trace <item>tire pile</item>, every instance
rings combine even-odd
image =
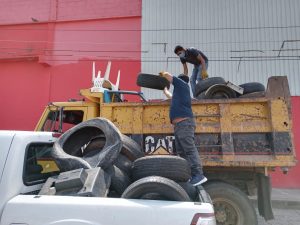
[[[190,168],[186,160],[177,156],[166,155],[160,156],[145,156],[140,145],[127,136],[122,134],[113,123],[104,118],[96,118],[81,123],[66,132],[54,143],[52,155],[60,170],[60,174],[49,178],[40,191],[39,195],[60,195],[83,196],[106,197],[118,197],[132,199],[145,199],[160,200],[183,201],[193,201],[212,202],[202,187],[194,187],[188,183],[190,176]]]
[[[263,84],[256,82],[251,82],[238,85],[244,90],[242,95],[238,93],[226,85],[228,83],[221,77],[211,77],[200,81],[196,84],[195,89],[195,98],[199,100],[206,99],[221,99],[238,98],[265,97],[265,87]],[[164,78],[157,75],[140,73],[137,78],[137,86],[144,87],[153,89],[162,90],[166,87],[170,88],[170,83]]]

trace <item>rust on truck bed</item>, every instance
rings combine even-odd
[[[195,141],[205,166],[271,167],[280,166],[294,166],[296,162],[293,148],[291,128],[290,97],[287,79],[286,77],[270,77],[268,83],[268,85],[265,97],[251,98],[218,99],[202,100],[194,100],[192,105],[197,125],[195,136]],[[161,154],[168,152],[172,154],[173,144],[173,128],[169,120],[169,106],[170,102],[167,100],[159,102],[131,103],[100,103],[100,116],[110,119],[114,123],[120,128],[121,132],[132,136],[143,145],[146,153],[154,155],[157,151]]]

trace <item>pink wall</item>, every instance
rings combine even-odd
[[[281,171],[278,167],[276,172],[272,173],[272,183],[273,187],[292,188],[300,188],[300,163],[298,163],[295,167],[291,168],[288,174],[284,175]],[[292,114],[293,126],[294,142],[294,146],[296,150],[296,156],[298,161],[300,161],[300,125],[299,127],[300,121],[300,97],[292,97]]]
[[[0,89],[2,110],[0,112],[0,129],[33,130],[45,106],[50,101],[65,101],[70,98],[83,98],[78,95],[80,88],[91,88],[92,68],[92,61],[96,62],[97,70],[105,71],[108,60],[112,61],[111,80],[115,82],[118,70],[121,70],[120,88],[132,90],[139,90],[135,83],[137,75],[140,71],[141,51],[141,0],[87,0],[83,1],[65,0],[30,0],[26,1],[12,0],[2,0],[0,10]],[[33,22],[31,17],[35,18],[39,22]]]
[[[113,18],[117,18],[141,16],[141,0],[86,0],[82,1],[74,0],[28,0],[24,1],[20,0],[1,0],[0,15],[0,25],[9,24],[15,24],[32,23],[32,17],[38,21],[36,22],[63,21],[86,20],[94,19]]]

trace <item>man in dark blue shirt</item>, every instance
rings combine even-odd
[[[163,72],[159,74],[165,78],[174,85],[173,95],[169,92],[167,88],[164,89],[164,92],[167,97],[172,99],[170,107],[170,114],[169,114],[171,123],[174,125],[175,147],[178,155],[186,159],[189,163],[191,167],[191,172],[192,176],[190,182],[194,187],[207,181],[207,178],[203,174],[200,156],[195,145],[194,134],[196,126],[192,110],[191,102],[190,89],[188,84],[189,80],[188,76],[184,75],[180,75],[177,77],[173,76],[167,72]]]
[[[193,73],[192,74],[190,84],[191,82],[191,87],[194,97],[196,97],[195,95],[195,91],[196,81],[198,82],[203,79],[206,79],[208,76],[207,71],[208,63],[208,59],[200,50],[190,47],[192,48],[186,48],[186,49],[179,45],[175,47],[174,52],[178,57],[179,55],[182,65],[183,63],[184,74],[188,76],[188,68],[186,63],[190,63],[194,65]]]

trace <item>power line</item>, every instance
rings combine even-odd
[[[47,31],[51,30],[59,32],[75,32],[73,31],[80,32],[131,32],[153,32],[174,31],[207,31],[228,30],[250,30],[271,29],[285,29],[296,28],[300,28],[300,25],[291,25],[287,26],[265,26],[245,27],[226,27],[206,28],[170,28],[150,29],[58,29],[38,28],[2,28],[2,30],[26,30],[43,31]]]

